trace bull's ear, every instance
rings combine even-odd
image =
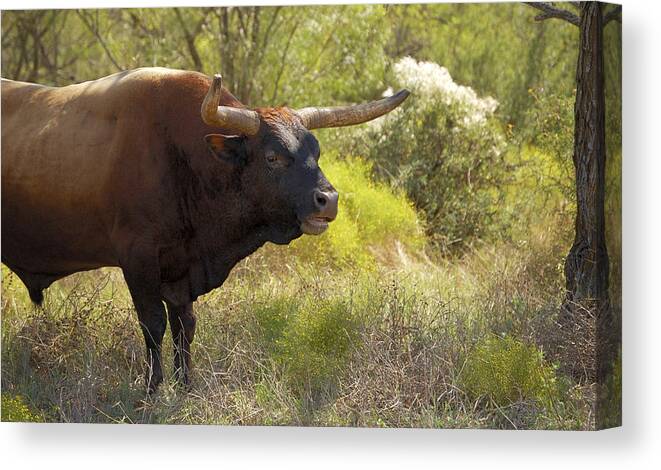
[[[245,162],[245,154],[244,137],[238,136],[226,136],[219,134],[209,134],[204,137],[210,152],[218,158],[229,163],[238,164]]]

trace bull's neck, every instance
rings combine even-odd
[[[269,230],[267,221],[259,209],[245,198],[240,184],[235,180],[221,182],[217,179],[204,183],[204,188],[197,196],[197,202],[191,206],[192,238],[191,245],[200,257],[214,258],[218,261],[232,266],[241,259],[249,255],[269,240]]]
[[[184,228],[185,238],[182,242],[182,247],[186,254],[182,262],[186,265],[182,278],[164,285],[162,293],[168,299],[176,304],[186,303],[222,285],[233,267],[242,259],[250,255],[270,239],[268,227],[258,216],[258,212],[242,198],[241,192],[226,188],[222,191],[201,189],[195,190],[193,185],[181,195],[179,203],[181,224]]]

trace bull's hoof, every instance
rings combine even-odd
[[[192,389],[192,383],[190,377],[188,373],[182,374],[180,370],[177,370],[174,377],[177,388],[189,393]]]
[[[163,379],[162,375],[156,376],[148,373],[145,379],[147,386],[147,393],[152,396],[157,390]]]

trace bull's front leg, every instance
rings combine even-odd
[[[182,382],[186,386],[190,385],[191,355],[191,345],[194,338],[196,323],[196,319],[193,310],[193,304],[189,303],[183,306],[177,306],[167,301],[167,306],[170,325],[174,346],[174,366],[178,380]]]
[[[165,308],[160,293],[160,283],[157,265],[148,262],[138,263],[135,259],[131,264],[122,266],[123,274],[136,309],[142,332],[145,340],[147,356],[147,367],[145,380],[148,392],[153,393],[162,381],[163,377],[161,354],[161,347],[167,324]]]

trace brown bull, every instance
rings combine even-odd
[[[338,195],[318,166],[319,144],[309,129],[359,124],[391,111],[409,95],[406,91],[373,103],[339,108],[307,108],[297,111],[284,107],[249,110],[221,86],[220,75],[212,80],[200,73],[147,67],[61,88],[2,80],[2,261],[21,278],[34,302],[41,303],[44,290],[53,282],[72,273],[107,266],[120,266],[136,309],[146,343],[148,360],[147,387],[152,392],[162,380],[160,349],[166,326],[166,308],[175,345],[175,367],[181,379],[187,384],[195,325],[192,301],[222,284],[235,264],[268,241],[284,245],[303,234],[321,234],[337,214]]]

